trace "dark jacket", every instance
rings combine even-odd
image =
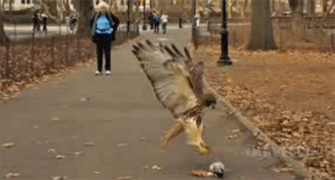
[[[156,17],[153,17],[154,22],[158,25],[159,23],[160,25],[161,19],[159,16],[154,16]]]
[[[119,25],[119,20],[116,16],[115,17],[113,13],[108,13],[107,12],[106,17],[109,21],[111,25],[111,26],[113,29],[113,31],[111,35],[112,41],[116,40],[115,39],[115,36],[117,29]],[[101,16],[101,13],[95,13],[92,18],[90,24],[92,31],[93,41],[95,41],[95,38],[96,24],[97,19]]]

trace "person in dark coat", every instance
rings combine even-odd
[[[91,20],[91,25],[93,38],[93,42],[96,43],[97,57],[97,70],[95,74],[97,75],[101,75],[102,73],[103,59],[103,53],[105,56],[105,65],[106,75],[110,75],[111,73],[111,56],[112,44],[115,40],[115,36],[119,23],[119,19],[113,15],[113,13],[108,12],[109,5],[106,3],[102,1],[98,6],[99,12],[94,14],[93,18]]]
[[[152,13],[151,11],[150,14],[148,18],[149,18],[150,26],[151,31],[152,30],[154,25],[154,19],[153,21],[154,15],[153,11]]]
[[[33,32],[35,33],[36,31],[40,31],[40,20],[41,22],[39,10],[36,10],[33,16]]]
[[[72,13],[69,18],[69,22],[70,30],[73,31],[75,30],[76,22],[77,24],[77,19],[74,13]]]
[[[46,14],[43,13],[42,16],[43,32],[44,31],[46,35],[47,33],[47,22],[48,18]]]
[[[154,32],[155,34],[159,34],[159,28],[161,20],[161,18],[159,14],[160,13],[157,13],[155,14],[153,20],[154,18]]]

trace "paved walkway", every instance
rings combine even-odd
[[[260,153],[251,148],[254,142],[249,134],[236,120],[228,118],[221,110],[209,110],[204,119],[207,128],[204,138],[208,144],[214,148],[214,155],[206,157],[199,157],[194,149],[186,146],[184,134],[180,136],[172,146],[163,151],[160,146],[160,137],[164,128],[168,128],[172,121],[172,115],[160,105],[153,93],[149,83],[131,52],[130,44],[113,54],[113,76],[93,76],[95,67],[90,68],[69,76],[60,82],[44,85],[37,91],[25,91],[21,93],[21,98],[5,104],[1,107],[1,143],[13,141],[19,144],[11,148],[1,148],[1,172],[3,176],[12,170],[17,170],[21,175],[18,179],[49,179],[54,176],[65,176],[69,179],[114,179],[121,176],[130,176],[134,179],[198,179],[188,175],[189,170],[203,168],[207,169],[209,164],[217,159],[223,161],[227,169],[225,179],[264,180],[286,180],[293,179],[293,175],[285,174],[278,174],[268,169],[278,161],[275,157],[261,158]],[[153,41],[174,42],[180,48],[186,45],[190,37],[189,29],[170,31],[168,35],[154,35],[148,32],[143,35]],[[227,140],[228,131],[240,128],[242,133],[238,133],[238,138],[231,140]],[[60,155],[64,155],[67,159],[57,159],[47,151],[53,149]],[[155,165],[162,167],[161,171],[144,169],[142,167]],[[95,143],[91,146],[84,146],[89,142]]]

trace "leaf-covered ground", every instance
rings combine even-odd
[[[93,44],[88,40],[81,40],[77,42],[75,38],[64,38],[60,39],[58,38],[53,40],[49,39],[44,40],[39,40],[34,43],[33,42],[12,44],[6,47],[1,46],[0,62],[1,82],[1,100],[5,101],[10,98],[18,96],[21,89],[38,84],[38,82],[51,80],[71,71],[88,63],[92,63],[92,54]]]
[[[239,49],[231,49],[230,54],[233,60],[237,60],[232,67],[218,67],[216,63],[219,57],[220,51],[220,45],[202,45],[195,52],[196,59],[204,61],[206,66],[206,78],[210,85],[235,106],[239,109],[273,140],[280,145],[286,148],[288,153],[300,161],[304,162],[309,168],[318,169],[319,171],[318,175],[327,180],[335,179],[335,96],[335,55],[324,54],[308,51],[293,51],[251,52]]]
[[[6,47],[4,46],[0,46],[0,58],[1,92],[0,101],[5,103],[8,99],[18,97],[21,90],[25,88],[38,88],[39,82],[49,81],[58,79],[66,74],[74,72],[80,68],[86,67],[94,63],[95,50],[93,44],[90,39],[78,39],[71,37],[62,37],[64,38],[44,39],[40,39],[33,42],[30,41],[17,43]],[[122,45],[120,44],[113,48],[115,50],[119,49]]]

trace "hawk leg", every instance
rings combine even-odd
[[[165,147],[163,148],[170,146],[171,143],[174,138],[184,131],[184,129],[183,124],[179,121],[177,120],[175,123],[173,128],[171,128],[167,129],[162,138],[162,147]]]
[[[202,137],[203,130],[203,126],[201,123],[199,127],[195,121],[191,119],[189,119],[185,121],[185,126],[184,124],[186,135],[187,133],[187,143],[188,145],[197,147],[200,155],[204,155],[208,154],[210,150],[209,148],[203,140]]]

